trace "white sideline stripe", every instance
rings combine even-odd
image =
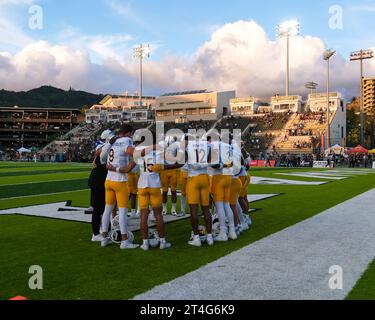
[[[346,298],[373,260],[375,255],[375,216],[373,206],[373,200],[375,196],[375,188],[355,198],[340,204],[296,225],[279,232],[224,257],[193,272],[157,287],[134,298],[141,300],[167,300],[171,299],[184,300],[276,300],[280,299],[287,300],[293,299],[300,300],[342,300]],[[328,284],[332,276],[328,270],[333,266],[342,266],[344,290],[331,290]]]
[[[82,180],[78,178],[71,178],[69,179],[55,180],[37,181],[24,183],[10,184],[1,184],[1,180],[0,183],[0,187],[7,186],[27,185],[32,184],[46,183],[51,182],[63,182],[67,181]],[[86,178],[87,177],[83,177],[82,179]]]
[[[67,191],[63,192],[51,193],[38,194],[25,196],[13,197],[8,198],[4,198],[0,199],[0,201],[7,200],[11,200],[25,198],[37,197],[42,196],[57,195],[61,194],[76,193],[85,191],[89,191],[91,189],[80,189],[82,190]]]

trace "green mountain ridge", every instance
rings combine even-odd
[[[73,89],[68,90],[68,91],[50,86],[44,86],[27,91],[17,92],[14,91],[0,90],[0,107],[9,107],[18,106],[24,108],[67,108],[80,109],[86,106],[92,107],[91,106],[100,102],[106,95],[100,94],[94,94],[83,91],[77,91]]]

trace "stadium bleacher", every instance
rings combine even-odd
[[[298,155],[307,154],[311,154],[320,147],[320,138],[325,129],[326,114],[322,113],[299,113],[286,112],[282,113],[275,113],[257,114],[247,117],[242,117],[226,116],[216,121],[197,121],[182,123],[164,123],[165,134],[172,129],[178,129],[186,133],[191,129],[208,131],[211,129],[221,130],[226,129],[231,130],[240,129],[242,132],[242,138],[244,142],[244,147],[246,151],[255,156],[262,154],[276,154],[280,155],[289,153]],[[101,123],[95,124],[90,124],[84,123],[52,143],[42,150],[41,154],[48,156],[52,154],[63,154],[66,161],[80,161],[87,162],[91,161],[95,147],[95,143],[102,132],[107,129],[111,129],[115,131],[121,124],[121,122],[107,124]],[[147,128],[152,131],[156,131],[156,123],[153,121],[145,123],[129,123],[135,130]]]

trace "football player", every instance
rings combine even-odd
[[[181,217],[185,216],[186,212],[187,196],[186,190],[187,191],[188,171],[188,163],[186,162],[181,168],[179,174],[179,184],[181,192],[180,202],[181,206],[180,210],[180,214],[179,216]],[[188,139],[188,135],[184,135],[181,141],[185,141],[187,144]]]
[[[168,193],[171,189],[172,199],[172,209],[171,213],[173,216],[177,216],[177,193],[178,175],[179,173],[177,169],[170,169],[168,170],[164,170],[160,173],[161,177],[162,186],[163,192],[163,214],[164,216],[168,214],[167,210],[168,197]],[[173,165],[176,161],[179,148],[180,144],[177,141],[177,137],[170,137],[166,139],[164,144],[165,148],[165,154],[164,152],[165,161],[167,165]]]
[[[193,239],[187,243],[192,246],[201,247],[202,245],[199,233],[199,219],[198,214],[199,206],[201,206],[204,215],[207,233],[207,242],[210,246],[214,245],[214,240],[212,234],[212,218],[209,211],[209,182],[208,169],[210,157],[210,149],[207,141],[200,140],[195,137],[190,136],[187,141],[183,141],[179,152],[182,157],[186,155],[188,166],[187,198],[190,208],[192,228],[193,230]]]
[[[140,177],[138,183],[138,193],[141,212],[141,232],[143,239],[143,243],[141,247],[144,251],[148,251],[150,247],[149,238],[148,222],[149,212],[149,207],[152,207],[157,226],[157,229],[160,240],[160,249],[162,250],[170,248],[171,244],[166,241],[165,236],[164,224],[162,212],[162,201],[160,173],[164,170],[173,170],[179,168],[181,165],[164,165],[163,162],[162,151],[154,144],[156,139],[155,135],[153,135],[153,141],[149,141],[136,148],[134,160],[138,163],[140,170]]]
[[[232,179],[230,197],[230,206],[232,210],[234,217],[234,225],[230,224],[230,228],[234,228],[237,235],[242,231],[242,227],[240,223],[240,214],[242,214],[242,209],[240,213],[237,208],[239,197],[242,190],[242,183],[239,177],[241,172],[242,166],[242,156],[240,148],[234,139],[231,139],[231,146],[230,144],[231,152],[231,157],[232,155],[234,165],[233,166]]]
[[[212,187],[211,191],[213,196],[220,225],[220,233],[214,240],[218,242],[224,242],[228,241],[228,234],[230,239],[235,240],[237,239],[237,235],[235,231],[234,218],[234,214],[230,204],[231,198],[231,192],[233,169],[233,160],[231,146],[219,137],[219,138],[212,142],[212,151],[214,163],[218,161],[220,165],[220,167],[216,169],[214,168],[210,169],[212,176]],[[227,219],[229,223],[229,234],[226,223]]]
[[[250,158],[245,159],[243,155],[242,157],[242,166],[241,171],[239,177],[241,181],[242,185],[242,189],[240,193],[237,208],[241,222],[242,228],[244,230],[248,230],[249,227],[245,220],[244,214],[248,214],[249,212],[248,189],[249,186],[251,181],[251,177],[249,173],[248,172],[250,168]]]
[[[139,167],[137,164],[132,171],[128,173],[128,182],[130,197],[131,215],[130,213],[130,218],[137,219],[141,217],[137,214],[137,195],[138,191],[137,188],[139,176]]]
[[[186,194],[187,189],[188,173],[188,166],[186,163],[181,169],[179,175],[179,183],[181,191],[180,203],[181,205],[179,217],[181,217],[185,216],[186,212],[187,196],[187,192]]]
[[[95,158],[93,162],[93,169],[91,172],[89,180],[89,184],[91,191],[91,204],[93,209],[92,216],[92,229],[93,231],[92,242],[100,242],[104,239],[100,232],[101,218],[104,211],[105,205],[105,183],[107,174],[107,170],[106,166],[108,158],[108,154],[110,146],[111,146],[110,142],[114,135],[110,130],[107,130],[102,133],[101,138],[102,143],[96,147]],[[100,159],[103,158],[103,161]]]
[[[107,169],[109,170],[105,186],[106,194],[106,205],[102,219],[103,239],[101,243],[102,247],[106,247],[112,243],[112,242],[108,235],[111,214],[116,202],[119,210],[119,220],[122,239],[120,249],[134,249],[140,246],[137,245],[128,240],[128,222],[127,224],[128,214],[127,216],[129,198],[128,179],[127,174],[133,169],[135,164],[131,161],[134,151],[132,136],[133,128],[128,125],[123,125],[119,130],[117,139],[112,145],[108,157]]]

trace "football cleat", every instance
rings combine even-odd
[[[250,215],[246,215],[245,218],[246,221],[249,227],[253,226],[252,225],[252,220]]]
[[[249,230],[249,226],[247,222],[243,222],[245,223],[242,223],[242,230],[245,231]]]
[[[213,246],[214,244],[214,240],[212,235],[207,235],[207,243],[209,246]]]
[[[197,247],[202,247],[202,245],[201,241],[199,237],[198,238],[194,237],[194,239],[188,242],[189,245]]]
[[[229,239],[233,240],[237,240],[238,238],[235,228],[230,228],[229,233]]]
[[[98,234],[100,235],[93,235],[91,241],[94,242],[100,242],[104,240],[104,236],[103,238],[102,234]]]
[[[163,241],[161,241],[160,244],[160,250],[166,250],[170,248],[171,248],[172,245],[168,242],[165,240]]]
[[[144,251],[149,251],[150,247],[149,243],[148,242],[144,242],[141,246],[140,248]]]
[[[172,211],[172,216],[177,217],[178,215],[176,211]]]
[[[217,242],[226,242],[228,241],[228,237],[226,232],[220,232],[218,236],[213,239]]]
[[[101,242],[101,247],[103,247],[103,248],[108,246],[114,243],[112,241],[111,239],[107,237],[108,238],[104,238]]]
[[[139,248],[139,245],[138,244],[134,244],[128,240],[124,241],[122,241],[120,247],[121,250],[128,250],[135,249]]]
[[[242,226],[243,225],[240,225],[236,226],[236,230],[235,228],[237,236],[240,236],[243,231]]]

